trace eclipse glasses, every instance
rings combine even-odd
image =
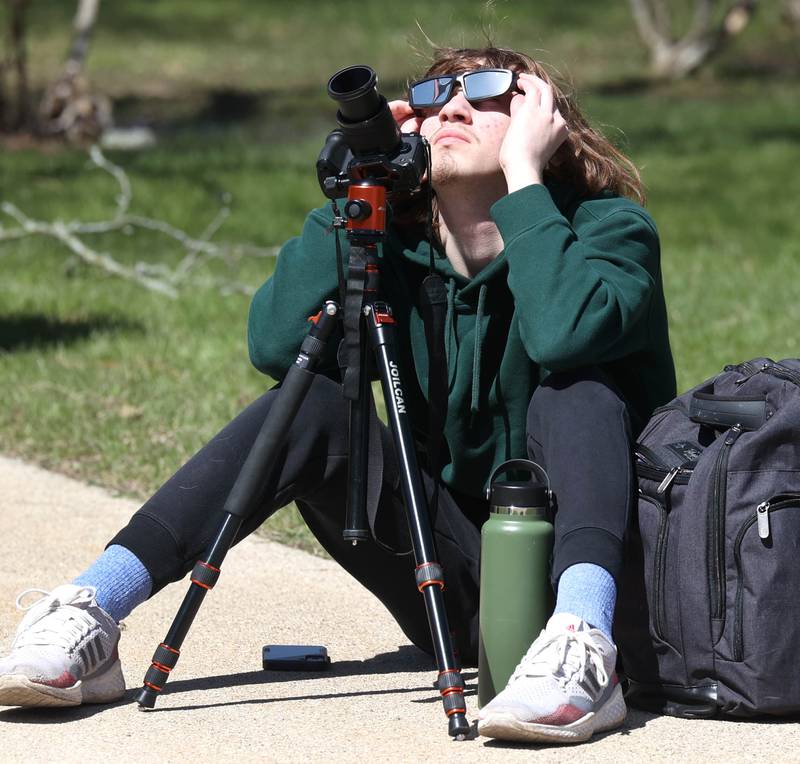
[[[413,82],[409,87],[409,105],[415,109],[440,108],[453,97],[456,84],[460,85],[465,98],[472,103],[493,99],[508,93],[517,82],[517,73],[507,69],[483,68],[456,75],[442,75]]]

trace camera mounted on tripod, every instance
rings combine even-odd
[[[370,66],[356,65],[342,69],[330,78],[327,89],[330,97],[338,103],[337,120],[340,127],[329,134],[317,160],[316,166],[319,183],[325,196],[332,200],[347,196],[349,185],[367,182],[385,187],[387,194],[409,195],[419,190],[427,169],[428,159],[425,139],[417,133],[402,134],[392,115],[386,99],[377,89],[377,75]],[[345,213],[356,217],[364,211],[346,209]]]
[[[465,687],[453,646],[443,599],[444,575],[436,556],[431,516],[415,450],[413,427],[405,402],[400,369],[396,357],[396,323],[389,305],[380,298],[379,246],[386,232],[386,204],[388,195],[410,195],[419,190],[429,164],[428,143],[418,134],[401,134],[385,98],[377,92],[375,71],[366,66],[352,66],[338,72],[328,81],[328,94],[339,103],[337,118],[340,128],[330,133],[316,164],[319,182],[333,209],[340,304],[328,299],[318,314],[310,318],[310,330],[287,372],[252,447],[225,502],[222,523],[203,557],[196,563],[190,587],[166,637],[155,652],[137,700],[140,709],[152,709],[178,659],[181,646],[205,596],[218,580],[221,565],[243,524],[261,500],[267,477],[284,456],[289,431],[311,386],[336,325],[342,320],[343,337],[339,355],[343,365],[342,393],[350,401],[348,494],[343,539],[356,543],[371,538],[367,508],[377,504],[383,482],[380,433],[377,429],[370,449],[370,430],[378,427],[371,390],[370,362],[380,377],[394,447],[415,562],[415,582],[424,600],[439,673],[437,681],[451,737],[464,741],[470,731],[464,696]],[[351,244],[346,278],[339,245],[338,228],[344,228]],[[444,286],[439,284],[437,300],[443,307],[446,301]],[[347,196],[342,218],[335,200]],[[431,271],[423,286],[433,278],[433,251],[430,247]],[[443,311],[435,323],[443,332]],[[446,367],[438,376],[446,381]],[[380,455],[371,461],[370,452]],[[443,333],[437,343],[443,347]]]

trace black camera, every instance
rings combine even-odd
[[[331,77],[328,83],[328,95],[338,103],[337,120],[340,127],[329,134],[317,161],[317,173],[320,186],[326,197],[334,199],[346,196],[348,187],[353,183],[368,181],[385,186],[388,194],[409,195],[419,190],[427,168],[427,151],[424,139],[417,133],[403,134],[394,120],[385,97],[377,91],[377,74],[368,66],[357,65],[342,69]]]

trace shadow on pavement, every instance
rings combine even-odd
[[[340,677],[419,672],[434,674],[435,667],[430,657],[416,647],[405,645],[392,652],[381,653],[363,661],[355,660],[333,662],[328,670],[318,672],[262,670],[171,681],[166,688],[163,697],[187,692],[267,684],[302,683]],[[115,703],[61,708],[11,708],[0,711],[0,721],[13,723],[44,724],[68,723],[91,717],[98,713],[124,705],[134,705],[139,692],[138,686],[127,690],[123,699]],[[429,693],[430,697],[413,700],[418,703],[441,702],[432,680],[413,688],[388,687],[384,690],[371,690],[298,695],[294,696],[268,697],[208,704],[197,704],[157,708],[147,713],[191,710],[229,706],[339,698],[402,693]],[[464,672],[463,677],[466,683],[477,679],[477,672]],[[468,685],[465,695],[475,695],[476,689]],[[142,677],[146,668],[142,667]]]
[[[379,690],[372,689],[362,691],[325,693],[291,696],[269,697],[205,704],[198,704],[179,706],[157,709],[158,713],[165,712],[185,711],[246,705],[260,705],[270,703],[277,703],[316,700],[325,700],[373,696],[427,692],[431,694],[431,698],[415,702],[441,702],[438,693],[433,687],[422,686],[410,688],[403,687],[399,688],[395,687]],[[466,690],[465,695],[475,694],[475,690]]]
[[[382,653],[363,661],[353,660],[332,663],[329,670],[317,672],[287,671],[259,671],[181,680],[170,683],[166,694],[249,685],[316,681],[339,677],[419,672],[430,673],[432,677],[436,669],[430,657],[416,647],[405,645],[392,652]],[[340,698],[401,693],[429,692],[431,696],[413,701],[418,703],[441,702],[432,678],[430,682],[414,688],[388,688],[384,690],[371,690],[300,695],[287,697],[252,699],[211,704],[174,707],[165,710],[173,711],[236,705]],[[477,672],[464,672],[463,677],[466,682],[477,679]],[[465,695],[475,694],[475,689],[467,687]]]
[[[0,711],[0,722],[27,724],[60,724],[74,722],[91,717],[98,713],[129,704],[135,701],[138,690],[127,690],[123,698],[116,702],[103,704],[94,704],[72,707],[54,708],[50,707],[8,708]]]

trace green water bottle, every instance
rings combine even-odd
[[[537,463],[523,459],[508,461],[498,466],[491,475],[487,492],[491,513],[482,528],[480,582],[478,698],[479,707],[483,707],[503,689],[520,660],[546,623],[553,606],[549,573],[554,531],[549,519],[552,497],[546,472]],[[532,479],[525,481],[494,481],[497,475],[512,470],[524,470],[532,473]],[[537,481],[538,476],[543,477],[544,483]]]

